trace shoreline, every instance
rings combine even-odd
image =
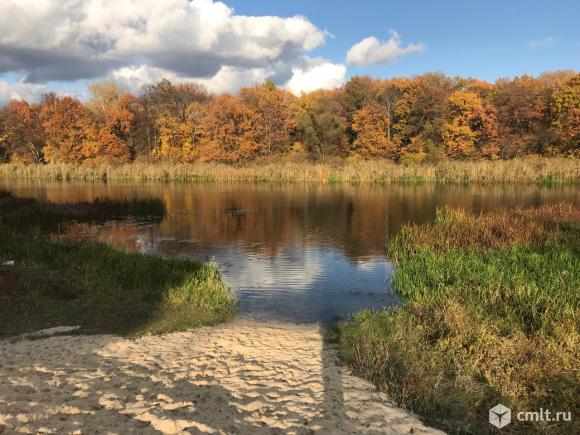
[[[339,325],[339,340],[345,360],[357,373],[388,391],[398,403],[438,422],[445,415],[444,427],[453,432],[478,433],[487,423],[488,410],[499,403],[516,410],[550,408],[573,411],[576,405],[573,398],[578,385],[574,369],[578,364],[577,340],[579,304],[577,290],[580,286],[580,244],[580,209],[571,203],[525,209],[499,210],[478,215],[460,210],[440,209],[432,223],[405,225],[389,243],[388,252],[397,266],[392,287],[402,299],[402,304],[393,308],[360,311],[350,320]],[[578,424],[514,421],[513,429],[518,432],[572,433]],[[554,388],[554,379],[558,379],[558,388]]]

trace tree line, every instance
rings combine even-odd
[[[44,95],[38,104],[12,99],[0,111],[0,161],[20,163],[56,162],[94,164],[160,159],[180,162],[209,161],[235,163],[267,156],[278,156],[300,153],[314,159],[335,156],[347,158],[383,158],[406,162],[436,162],[448,159],[506,159],[529,154],[580,156],[580,73],[565,71],[539,75],[500,79],[493,83],[470,78],[450,77],[434,72],[412,78],[377,79],[360,76],[352,78],[342,87],[332,90],[320,90],[296,96],[269,81],[255,86],[242,88],[237,95],[210,95],[202,85],[187,83],[173,84],[166,80],[144,87],[139,95],[134,95],[110,81],[95,83],[89,86],[90,100],[84,102],[69,96],[59,97],[52,93]]]

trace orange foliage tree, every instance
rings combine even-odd
[[[90,85],[91,99],[88,106],[94,114],[97,132],[97,140],[92,143],[93,148],[89,153],[85,163],[117,163],[130,161],[132,157],[131,136],[135,115],[131,108],[135,98],[130,93],[121,91],[113,81],[107,81]]]
[[[60,98],[53,98],[42,106],[40,115],[47,138],[44,150],[44,157],[47,162],[81,163],[87,159],[93,158],[97,140],[97,134],[95,122],[89,109],[78,100],[69,96]]]
[[[37,104],[30,104],[24,101],[16,100],[11,100],[4,109],[6,127],[4,133],[3,141],[12,162],[19,163],[38,163],[43,161],[42,150],[44,143],[44,132],[40,120],[40,106]]]
[[[497,116],[499,124],[499,134],[501,138],[501,153],[503,157],[510,157],[532,153],[539,153],[543,151],[543,146],[548,138],[547,132],[549,125],[547,117],[550,92],[543,81],[530,76],[522,76],[512,79],[499,79],[494,85],[494,104],[497,109]]]
[[[257,140],[258,123],[259,119],[256,114],[235,97],[227,93],[214,99],[210,105],[204,118],[205,139],[195,148],[195,155],[201,160],[212,160],[233,163],[246,159],[252,159],[260,155],[261,147]]]

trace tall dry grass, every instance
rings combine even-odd
[[[451,161],[433,165],[403,165],[384,160],[350,161],[335,159],[322,162],[297,161],[288,159],[259,161],[235,166],[216,163],[196,163],[192,164],[161,162],[133,163],[113,166],[109,165],[94,166],[66,164],[28,165],[0,164],[0,177],[70,180],[182,181],[275,182],[372,183],[430,183],[453,184],[478,183],[574,183],[580,181],[580,160],[560,157],[556,158],[528,157],[506,161]]]

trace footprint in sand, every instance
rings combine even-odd
[[[40,433],[193,433],[333,433],[442,433],[426,426],[412,413],[396,407],[369,383],[354,376],[344,367],[337,365],[336,349],[324,343],[321,329],[314,325],[299,325],[239,319],[229,324],[133,340],[107,335],[81,336],[58,335],[32,340],[0,341],[0,432]]]

